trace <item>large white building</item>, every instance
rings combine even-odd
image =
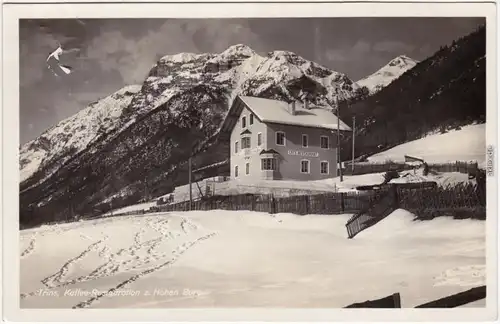
[[[316,106],[312,104],[297,102],[288,103],[276,100],[244,96],[238,96],[234,101],[224,121],[220,134],[221,138],[231,141],[230,158],[231,178],[235,179],[252,177],[252,178],[284,180],[317,180],[337,176],[337,126],[339,122],[341,132],[351,131],[350,127],[343,122],[338,120],[331,106]]]

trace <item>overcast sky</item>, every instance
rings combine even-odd
[[[289,19],[276,18],[272,19],[158,19],[20,20],[20,140],[22,144],[36,137],[45,130],[82,109],[89,103],[106,96],[128,84],[140,84],[156,61],[163,55],[184,52],[221,52],[231,45],[243,43],[260,53],[276,50],[288,50],[337,71],[345,73],[354,81],[374,72],[401,53],[420,61],[433,54],[440,46],[450,44],[452,40],[468,34],[485,21],[481,18],[306,18]],[[57,79],[47,68],[45,62],[49,53],[56,48],[59,42],[66,49],[76,48],[80,50],[62,56],[62,62],[74,67],[74,73]]]

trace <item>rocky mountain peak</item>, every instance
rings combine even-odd
[[[220,56],[229,57],[227,56],[242,57],[250,57],[257,54],[256,53],[256,52],[248,46],[243,44],[237,44],[229,47],[224,51],[220,54]]]
[[[372,94],[377,92],[388,85],[393,81],[401,76],[402,74],[411,69],[419,62],[405,55],[399,55],[374,73],[358,81],[357,82],[358,86],[367,87],[370,93]]]
[[[388,66],[401,66],[399,67],[409,66],[413,67],[414,66],[419,62],[405,55],[400,55],[395,58],[388,63]]]

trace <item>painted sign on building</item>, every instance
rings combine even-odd
[[[297,150],[288,150],[288,155],[293,155],[305,157],[317,157],[320,155],[316,152],[305,152]]]

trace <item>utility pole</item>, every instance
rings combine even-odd
[[[354,171],[354,167],[355,153],[355,116],[353,116],[352,136],[352,171]]]
[[[337,104],[337,162],[339,167],[338,168],[339,170],[340,182],[343,182],[343,177],[341,160],[340,151],[340,104]]]
[[[188,163],[189,181],[189,199],[190,203],[189,206],[189,210],[193,209],[192,208],[192,157],[189,157]]]

